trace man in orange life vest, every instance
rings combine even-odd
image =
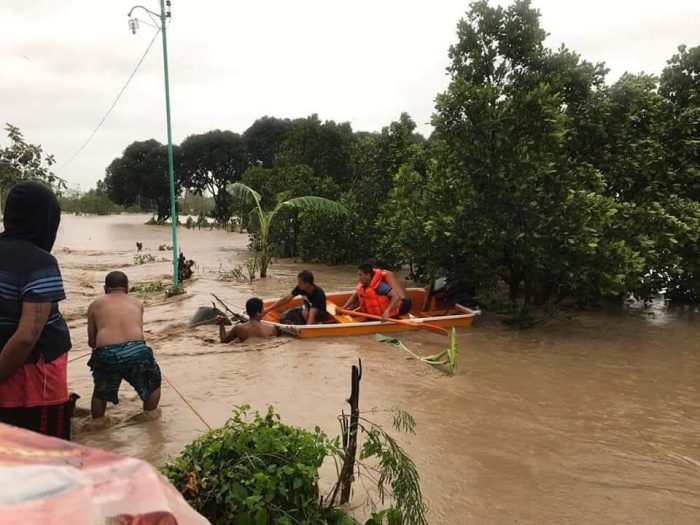
[[[355,293],[347,300],[344,309],[355,309],[367,313],[380,316],[384,319],[401,316],[409,312],[411,307],[411,301],[403,288],[394,278],[391,272],[375,268],[368,264],[363,264],[358,267],[358,282]]]

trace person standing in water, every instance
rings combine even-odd
[[[88,343],[93,352],[88,364],[92,371],[94,386],[91,408],[93,420],[105,415],[107,401],[118,404],[118,393],[122,380],[126,380],[136,391],[143,403],[144,412],[157,409],[161,393],[161,371],[154,358],[152,350],[145,344],[143,330],[143,314],[144,310],[142,302],[128,294],[128,277],[122,271],[112,271],[105,277],[105,295],[92,302],[88,309]]]
[[[276,327],[263,324],[261,322],[263,314],[263,301],[259,298],[255,297],[250,299],[246,302],[246,312],[249,318],[248,322],[237,323],[227,334],[224,324],[228,319],[224,316],[219,316],[215,319],[219,322],[219,334],[221,343],[228,343],[236,340],[242,342],[250,338],[264,338],[273,337],[279,335]]]
[[[32,430],[49,436],[70,439],[69,396],[67,381],[67,353],[72,346],[68,327],[58,308],[58,303],[66,298],[61,274],[56,260],[50,253],[54,243],[60,221],[60,207],[54,194],[48,187],[36,182],[22,182],[15,185],[8,194],[4,211],[4,231],[0,236],[0,355],[0,422]]]

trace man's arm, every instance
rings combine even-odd
[[[94,315],[94,309],[92,303],[88,308],[87,316],[88,322],[87,328],[88,334],[88,343],[89,347],[94,349],[96,346],[96,341],[97,329],[95,320]]]
[[[310,307],[308,317],[306,323],[307,324],[316,324],[318,319],[319,309],[314,307]]]
[[[275,303],[263,311],[263,316],[272,311],[287,303],[293,299],[293,295],[289,294],[288,295],[280,299]]]
[[[408,297],[403,287],[392,272],[388,270],[385,270],[388,282],[392,289],[396,291],[401,299]]]
[[[399,304],[401,300],[401,296],[399,294],[393,287],[389,293],[390,300],[388,305],[382,314],[382,320],[388,319],[389,315],[393,308]]]
[[[237,330],[238,325],[234,325],[231,330],[227,334],[224,323],[228,320],[225,316],[220,316],[216,319],[219,321],[219,331],[220,343],[227,343],[231,342],[236,339],[238,335]]]
[[[39,303],[23,302],[21,316],[17,329],[7,342],[0,353],[0,383],[6,379],[21,367],[37,342],[48,319],[51,307],[51,302]]]
[[[352,309],[359,305],[357,304],[358,302],[357,292],[354,292],[346,302],[343,307],[345,309]]]

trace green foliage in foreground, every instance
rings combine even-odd
[[[179,458],[164,467],[163,472],[184,495],[192,507],[215,524],[246,523],[265,524],[324,523],[324,512],[320,505],[317,483],[319,470],[325,457],[337,453],[338,441],[332,442],[318,428],[313,432],[282,424],[271,408],[265,416],[256,413],[250,422],[245,419],[247,406],[237,410],[224,427],[206,434],[187,446]]]
[[[264,525],[270,524],[349,525],[357,523],[341,509],[323,504],[318,490],[319,470],[325,458],[331,457],[336,461],[342,461],[340,438],[330,439],[317,427],[313,432],[284,424],[270,406],[265,416],[255,412],[251,420],[247,415],[248,406],[235,408],[232,418],[223,427],[205,434],[186,447],[180,456],[163,467],[162,472],[181,493],[192,507],[216,525],[229,523]],[[357,476],[368,473],[375,482],[381,503],[391,496],[395,506],[375,511],[365,525],[423,525],[427,523],[415,465],[393,438],[377,425],[362,417],[358,429],[365,439],[360,451]],[[415,423],[409,414],[394,410],[394,429],[412,433]],[[372,465],[364,465],[363,460],[372,460]]]

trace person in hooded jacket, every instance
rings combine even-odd
[[[4,212],[4,231],[0,236],[0,422],[24,428],[55,437],[70,439],[69,396],[67,381],[67,353],[72,346],[68,327],[58,308],[58,303],[66,298],[61,274],[56,260],[50,253],[54,243],[60,221],[60,207],[54,194],[48,187],[36,182],[20,182],[12,188],[7,197]]]

